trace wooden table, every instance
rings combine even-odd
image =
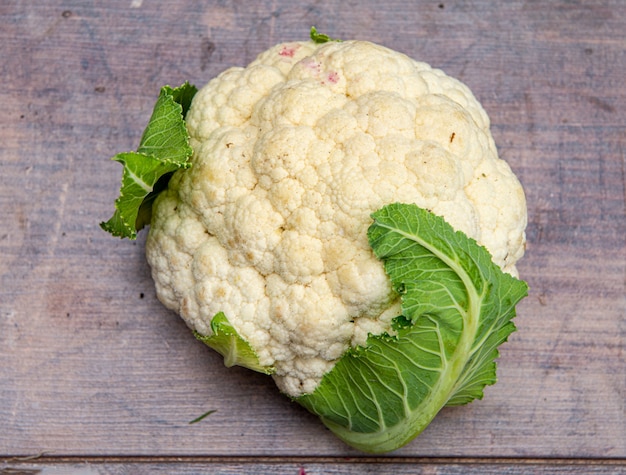
[[[111,474],[132,473],[332,473],[571,474],[626,473],[626,3],[618,1],[342,1],[193,1],[161,2],[134,0],[98,2],[13,0],[0,4],[0,279],[0,474],[27,473]],[[230,65],[245,65],[264,49],[280,41],[306,38],[311,25],[334,37],[370,39],[427,62],[468,83],[489,113],[497,146],[525,186],[529,212],[527,255],[518,267],[532,290],[518,308],[517,331],[502,349],[498,384],[487,389],[485,399],[464,407],[444,409],[419,439],[386,457],[367,457],[343,445],[306,411],[279,395],[270,378],[242,369],[225,369],[219,356],[195,340],[179,318],[163,308],[156,299],[144,254],[144,235],[136,243],[115,239],[101,231],[97,223],[109,217],[122,169],[108,159],[114,152],[135,149],[161,85],[189,81],[201,85]],[[188,422],[210,409],[216,411],[197,425]]]

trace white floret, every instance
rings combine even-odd
[[[159,298],[201,334],[209,335],[212,316],[222,311],[241,336],[255,349],[262,365],[274,365],[276,382],[284,392],[295,397],[312,391],[350,345],[364,345],[368,335],[389,331],[392,318],[399,314],[399,302],[380,263],[371,252],[366,234],[372,212],[391,202],[414,203],[444,217],[452,225],[485,246],[502,269],[516,276],[515,262],[524,254],[526,211],[523,189],[507,164],[498,158],[487,115],[466,86],[438,70],[386,48],[366,42],[350,41],[318,45],[311,42],[284,43],[267,50],[246,68],[230,68],[197,92],[186,118],[194,152],[191,169],[177,172],[156,202],[146,249]]]

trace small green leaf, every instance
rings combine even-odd
[[[375,255],[381,259],[394,287],[401,291],[402,313],[393,322],[394,335],[369,336],[366,347],[346,352],[313,393],[295,399],[316,415],[339,437],[350,445],[364,451],[376,453],[392,451],[404,445],[423,431],[443,406],[463,404],[483,396],[483,387],[496,381],[495,362],[498,352],[497,348],[515,328],[511,320],[515,315],[515,306],[527,293],[527,284],[503,272],[493,263],[487,250],[460,232],[455,232],[445,220],[413,205],[391,204],[373,214],[374,222],[367,233]]]
[[[190,425],[201,421],[210,415],[216,412],[216,410],[210,410],[205,413],[189,422]]]
[[[163,87],[154,107],[150,120],[143,134],[137,151],[117,154],[112,158],[123,165],[122,180],[119,196],[115,202],[115,212],[109,221],[101,223],[101,227],[115,236],[135,239],[138,231],[150,222],[152,203],[158,194],[165,189],[173,172],[181,168],[188,168],[192,150],[189,144],[189,138],[184,119],[186,113],[197,90],[195,86],[186,83],[177,88]]]
[[[214,316],[211,322],[212,335],[206,336],[194,332],[196,338],[221,354],[224,358],[224,363],[226,367],[241,366],[259,372],[266,374],[273,374],[274,368],[270,366],[264,366],[260,364],[258,356],[247,341],[240,336],[236,329],[232,326],[222,311]]]
[[[310,32],[310,36],[311,40],[315,43],[320,44],[328,42],[341,42],[341,40],[332,38],[327,35],[318,32],[315,26],[312,26]]]

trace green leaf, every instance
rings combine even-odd
[[[316,391],[295,400],[315,414],[339,437],[351,446],[372,453],[388,452],[399,448],[421,433],[444,406],[463,404],[482,397],[484,387],[496,381],[495,362],[498,352],[497,348],[515,328],[511,320],[515,315],[515,306],[527,293],[527,284],[503,272],[493,263],[487,250],[460,232],[455,232],[445,220],[414,205],[391,204],[373,214],[374,222],[367,233],[375,255],[382,260],[393,285],[402,298],[402,315],[396,318],[393,325],[394,335],[369,336],[366,347],[349,350],[322,380]]]
[[[154,107],[150,120],[143,134],[137,152],[126,152],[115,155],[113,159],[123,165],[122,180],[120,194],[115,203],[115,212],[108,222],[101,223],[101,227],[115,236],[135,239],[138,231],[150,222],[152,204],[157,195],[166,188],[172,173],[181,168],[188,168],[192,150],[189,144],[189,138],[184,119],[193,97],[197,91],[195,86],[186,83],[177,88],[163,87]]]
[[[189,424],[194,424],[201,421],[210,415],[216,412],[216,410],[210,410],[190,421]]]
[[[310,32],[310,36],[311,40],[315,43],[320,44],[328,42],[341,42],[341,40],[332,38],[327,35],[319,33],[314,25],[313,27],[312,25]]]
[[[224,358],[225,366],[230,367],[237,365],[259,372],[266,374],[273,374],[274,368],[270,366],[264,366],[260,364],[258,356],[247,341],[240,336],[237,331],[230,323],[224,313],[220,312],[214,316],[211,322],[212,335],[206,336],[194,332],[196,338],[221,354]]]

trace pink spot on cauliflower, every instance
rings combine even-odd
[[[297,46],[293,45],[285,45],[279,52],[278,54],[283,57],[293,58],[298,48]]]
[[[336,84],[339,80],[339,74],[335,71],[330,71],[327,75],[327,81],[332,84]]]

